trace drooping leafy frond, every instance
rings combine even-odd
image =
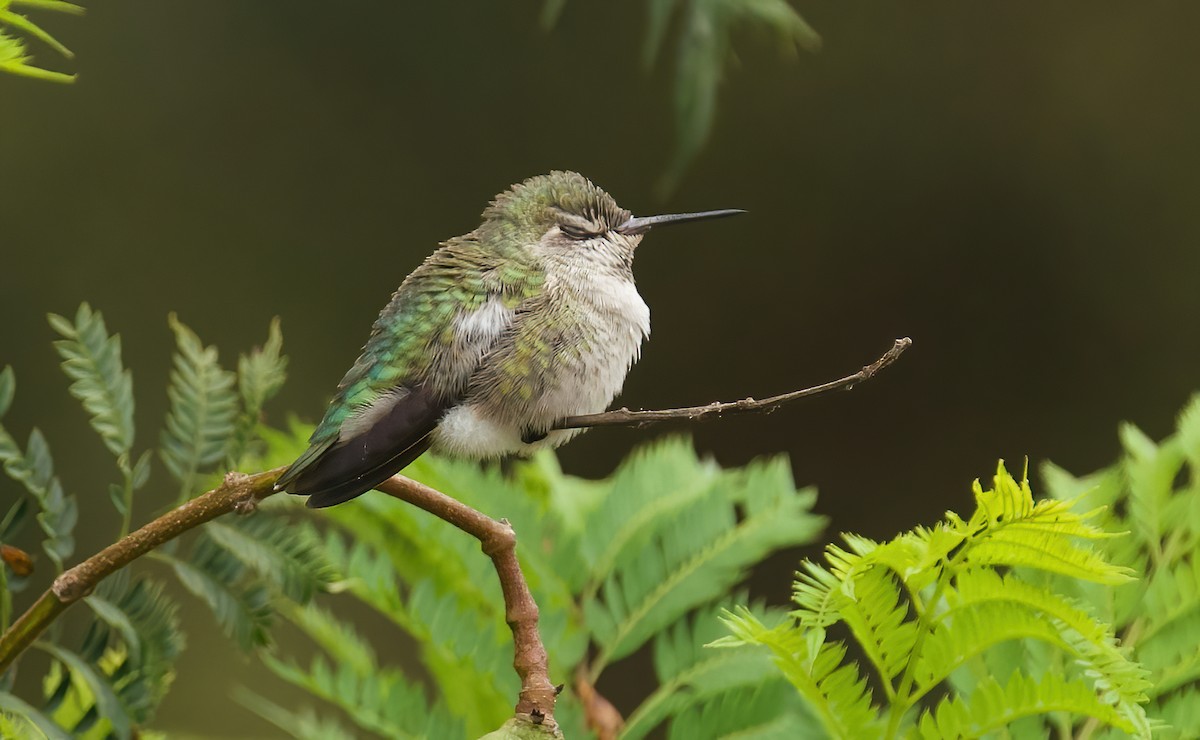
[[[196,334],[172,314],[169,321],[177,343],[168,391],[170,409],[161,441],[161,456],[166,467],[181,483],[181,498],[193,494],[198,474],[207,470],[225,458],[229,442],[234,433],[238,407],[238,397],[235,374],[220,367],[215,347],[205,347]]]
[[[975,483],[976,511],[967,521],[950,512],[934,529],[919,528],[882,544],[846,534],[846,547],[828,546],[825,566],[807,562],[797,575],[795,624],[768,630],[743,612],[727,618],[737,643],[755,643],[769,646],[781,668],[833,737],[894,737],[907,731],[949,737],[976,737],[1005,727],[1023,716],[1065,712],[1099,721],[1139,737],[1149,737],[1151,725],[1143,706],[1149,686],[1144,670],[1119,649],[1113,629],[1078,604],[1044,585],[1049,578],[1089,581],[1110,587],[1131,582],[1132,569],[1108,562],[1094,546],[1113,538],[1094,523],[1102,511],[1077,512],[1070,501],[1035,500],[1027,482],[1013,479],[1001,464],[989,490]],[[884,700],[874,702],[855,680],[822,681],[852,666],[840,665],[845,648],[827,641],[827,628],[844,622],[879,678]],[[1056,656],[1055,669],[1028,670],[1022,662],[1008,665],[1008,672],[975,680],[957,680],[957,674],[979,667],[1008,644],[1027,645],[1038,654]],[[913,712],[947,686],[952,689],[936,708],[917,715]],[[847,725],[846,716],[856,717],[860,724]]]
[[[677,20],[673,67],[673,97],[675,125],[675,144],[664,176],[660,182],[660,190],[669,191],[675,187],[687,167],[696,157],[711,134],[716,117],[717,94],[726,68],[734,57],[733,38],[741,30],[751,27],[771,35],[785,56],[794,57],[798,49],[815,52],[821,47],[821,38],[787,0],[647,0],[647,30],[644,36],[642,59],[647,70],[654,65],[667,41],[672,20]],[[543,0],[542,25],[548,28],[554,25],[566,6],[566,0]]]
[[[36,518],[44,534],[43,549],[61,573],[64,561],[74,552],[75,544],[73,530],[78,518],[77,504],[74,496],[67,496],[55,472],[49,445],[38,428],[32,429],[24,452],[2,424],[0,427],[0,463],[9,477],[21,484],[37,504],[39,511]],[[11,403],[15,389],[15,377],[10,367],[6,367],[0,374],[0,418]],[[16,501],[5,517],[5,522],[14,523],[23,510],[22,501]]]

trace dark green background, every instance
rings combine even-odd
[[[319,3],[116,1],[92,3],[86,18],[36,16],[80,54],[73,88],[0,77],[0,363],[16,367],[20,393],[6,424],[21,437],[34,422],[47,429],[64,483],[82,500],[81,551],[100,546],[117,526],[96,471],[110,464],[57,371],[43,314],[91,301],[121,333],[138,392],[139,449],[156,441],[171,341],[164,316],[173,309],[230,359],[263,337],[270,317],[281,315],[292,379],[273,409],[315,418],[396,284],[443,238],[472,229],[486,200],[512,182],[555,168],[579,169],[636,213],[740,206],[749,217],[652,233],[639,254],[635,272],[654,317],[654,334],[620,401],[634,407],[679,405],[782,391],[849,373],[905,334],[916,344],[896,368],[852,393],[819,399],[766,416],[719,421],[692,429],[698,447],[730,465],[775,452],[790,454],[798,482],[817,485],[832,528],[881,537],[970,505],[969,481],[992,473],[996,459],[1054,461],[1080,473],[1106,464],[1117,454],[1116,424],[1127,418],[1160,437],[1200,379],[1200,208],[1200,74],[1195,43],[1200,7],[1173,3],[805,2],[799,7],[825,38],[825,51],[789,62],[759,33],[738,36],[739,63],[728,70],[712,140],[673,196],[654,196],[673,141],[670,61],[647,74],[638,62],[645,23],[643,2],[570,2],[553,32],[539,29],[537,2]],[[227,699],[230,685],[265,680],[217,636],[204,609],[187,600],[190,647],[160,725],[228,736],[262,736],[271,730]],[[562,451],[568,471],[605,474],[630,447],[665,431],[601,430]],[[755,576],[759,592],[783,600],[797,553],[786,554]],[[160,470],[138,506],[138,520],[167,501],[173,490]],[[643,690],[627,677],[602,687],[627,711]],[[364,624],[390,655],[395,639],[375,621]]]

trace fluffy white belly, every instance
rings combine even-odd
[[[587,298],[590,310],[584,313],[590,319],[578,328],[580,336],[588,338],[569,361],[553,369],[553,380],[538,397],[525,401],[498,399],[504,406],[503,412],[489,404],[468,402],[447,412],[434,433],[433,444],[436,451],[471,458],[489,458],[512,454],[529,454],[539,449],[557,447],[585,430],[578,429],[551,431],[542,439],[526,443],[521,437],[530,430],[545,429],[564,417],[603,412],[619,393],[630,368],[640,355],[641,342],[648,336],[650,328],[649,310],[632,281],[613,278],[595,280]]]

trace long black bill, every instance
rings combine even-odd
[[[710,219],[724,218],[747,212],[740,209],[721,209],[694,213],[670,214],[642,217],[633,217],[618,227],[617,231],[624,234],[635,234],[642,233],[655,226]]]

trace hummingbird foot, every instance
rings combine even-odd
[[[521,432],[521,441],[525,444],[529,445],[544,440],[548,435],[550,431],[536,431],[530,428],[527,428]]]

